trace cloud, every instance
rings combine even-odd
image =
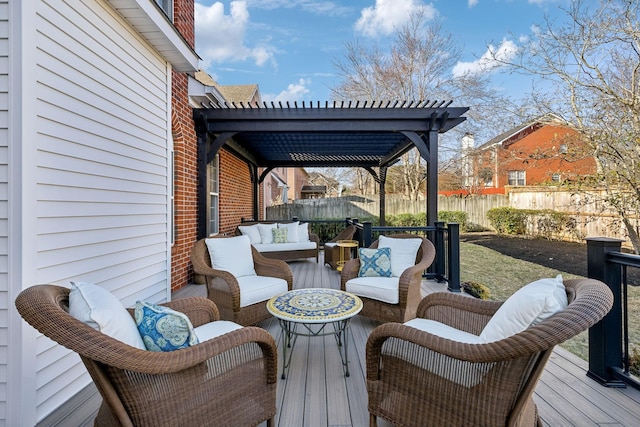
[[[476,5],[477,5],[479,0],[468,0],[468,7],[470,8],[475,6]]]
[[[301,79],[297,83],[293,83],[289,84],[287,88],[278,94],[277,95],[269,94],[263,94],[262,97],[263,101],[268,102],[284,102],[289,101],[289,102],[302,100],[304,95],[308,94],[311,91],[307,88],[311,83],[310,79]]]
[[[408,22],[412,14],[421,11],[424,13],[426,19],[431,19],[437,15],[437,10],[431,5],[424,5],[421,0],[376,0],[375,6],[366,8],[361,11],[361,15],[355,25],[355,30],[366,36],[373,37],[390,34],[397,28]]]
[[[275,49],[265,43],[250,47],[245,45],[245,35],[249,19],[249,15],[245,1],[232,1],[230,5],[230,14],[225,16],[224,3],[216,2],[208,6],[195,2],[195,30],[197,43],[196,50],[203,59],[202,67],[207,69],[212,62],[233,61],[242,61],[253,60],[257,66],[261,66],[270,63],[275,66],[276,64],[274,57]]]
[[[468,74],[485,73],[489,72],[498,67],[502,66],[501,61],[509,61],[514,57],[518,50],[517,46],[512,40],[503,40],[499,47],[496,49],[493,45],[489,45],[487,52],[484,53],[481,58],[471,62],[458,62],[454,67],[452,71],[454,77],[460,77]]]

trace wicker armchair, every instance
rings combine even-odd
[[[421,300],[421,288],[422,274],[432,263],[435,257],[435,249],[432,243],[424,237],[410,234],[394,234],[387,237],[401,239],[405,238],[412,239],[420,238],[422,242],[417,253],[415,265],[405,270],[399,279],[399,296],[397,304],[392,304],[379,300],[358,295],[363,300],[363,308],[360,315],[382,322],[404,322],[415,317],[417,307]],[[348,291],[347,281],[359,277],[360,259],[353,259],[346,263],[341,274],[341,290]],[[379,239],[371,244],[370,248],[378,248]]]
[[[270,334],[258,327],[245,327],[187,348],[169,352],[155,352],[137,349],[100,332],[68,314],[69,288],[53,285],[35,285],[19,293],[15,303],[20,315],[30,324],[44,335],[79,354],[103,399],[94,425],[152,426],[205,425],[227,426],[257,425],[265,421],[271,426],[276,412],[277,351],[275,343]],[[219,318],[215,304],[204,298],[192,297],[163,304],[188,315],[195,328]]]
[[[192,248],[191,259],[195,273],[203,275],[206,279],[207,292],[208,298],[214,302],[220,311],[221,319],[228,320],[246,326],[255,324],[272,316],[266,309],[266,300],[242,307],[241,300],[240,286],[237,279],[229,272],[215,269],[211,267],[211,259],[204,239],[200,239]],[[264,276],[280,278],[286,280],[288,290],[292,290],[293,282],[293,276],[290,268],[287,263],[281,260],[270,259],[263,256],[252,246],[251,251],[255,270],[258,276]],[[216,238],[226,238],[224,237],[212,237]]]
[[[605,316],[612,306],[614,298],[608,287],[601,282],[589,279],[565,280],[569,304],[565,309],[520,333],[501,340],[484,344],[468,344],[445,339],[422,330],[395,323],[382,324],[371,333],[366,346],[367,386],[369,399],[370,425],[375,427],[377,416],[397,425],[412,426],[491,426],[540,425],[536,407],[532,399],[534,389],[554,346],[589,328]],[[418,317],[434,320],[478,336],[501,302],[484,301],[458,294],[437,293],[426,296],[418,308]]]
[[[350,225],[340,232],[336,237],[325,243],[324,248],[324,263],[330,265],[331,269],[335,270],[338,266],[338,262],[340,259],[340,252],[343,248],[338,247],[336,243],[340,240],[352,240],[356,231],[356,225]],[[344,253],[345,261],[351,260],[351,252],[347,250]]]

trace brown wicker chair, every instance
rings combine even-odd
[[[397,425],[410,426],[491,426],[540,425],[537,409],[532,399],[534,389],[554,346],[589,328],[605,316],[612,306],[614,298],[608,287],[601,282],[589,279],[565,280],[569,306],[547,319],[517,334],[499,341],[483,344],[466,344],[442,338],[424,331],[397,323],[387,323],[376,328],[369,337],[366,348],[367,386],[369,399],[370,425],[375,426],[377,416]],[[418,308],[418,317],[435,320],[477,336],[502,303],[480,300],[459,294],[436,293],[426,296]]]
[[[211,259],[204,239],[199,239],[192,249],[191,260],[195,273],[203,275],[206,279],[207,292],[208,298],[214,302],[219,309],[221,318],[246,326],[255,324],[272,316],[266,309],[266,301],[259,302],[245,307],[240,307],[240,289],[237,279],[230,273],[226,271],[213,269],[211,265]],[[270,259],[263,256],[252,246],[251,248],[256,275],[281,278],[287,281],[288,290],[292,290],[293,282],[293,276],[290,268],[287,263],[281,260]],[[216,238],[226,238],[224,237],[212,237]]]
[[[422,274],[432,263],[435,257],[435,249],[432,243],[424,237],[410,234],[394,234],[386,237],[395,238],[421,238],[422,242],[417,254],[415,265],[404,272],[399,279],[399,304],[391,304],[378,300],[360,296],[363,302],[363,308],[360,315],[382,322],[405,322],[415,317],[417,307],[421,300],[421,289]],[[346,263],[341,274],[341,290],[347,290],[346,284],[349,280],[358,276],[360,265],[360,259],[353,259]],[[370,248],[378,248],[379,239],[370,244]]]
[[[352,240],[356,231],[356,225],[350,225],[343,230],[335,237],[331,240],[325,243],[324,248],[324,263],[330,265],[331,269],[335,270],[338,266],[338,262],[340,259],[340,251],[343,249],[336,245],[328,246],[327,243],[334,244],[341,240]],[[351,259],[351,252],[345,249],[344,254],[344,260],[347,261]]]
[[[276,412],[277,350],[274,340],[268,332],[258,327],[245,327],[190,347],[170,352],[155,352],[137,349],[100,332],[68,314],[69,288],[53,285],[35,285],[19,293],[15,303],[21,316],[44,335],[79,354],[104,400],[95,420],[95,425],[149,426],[208,425],[224,426],[257,425],[265,421],[271,426]],[[192,297],[163,304],[188,315],[194,327],[216,320],[220,317],[214,303],[204,298]]]

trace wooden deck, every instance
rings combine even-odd
[[[340,358],[335,340],[332,336],[307,338],[300,337],[295,347],[288,375],[285,380],[278,379],[276,426],[288,427],[295,426],[315,427],[368,426],[367,397],[365,382],[365,344],[370,331],[377,326],[376,322],[357,316],[351,322],[349,349],[350,377],[344,377]],[[586,377],[586,362],[561,348],[556,348],[536,389],[535,399],[544,424],[548,426],[640,426],[640,391],[631,388],[621,389],[603,387]],[[295,289],[312,287],[339,288],[339,274],[324,266],[311,260],[289,262],[293,273]],[[174,293],[174,299],[194,295],[207,296],[204,285],[190,285]],[[281,330],[276,320],[272,319],[259,324],[273,335],[280,349],[282,342]],[[444,285],[424,281],[423,293],[446,290]],[[379,426],[384,427],[391,425],[379,419]]]

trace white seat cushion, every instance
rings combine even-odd
[[[488,322],[480,335],[481,341],[486,343],[498,341],[521,332],[528,328],[550,317],[557,312],[565,308],[568,304],[565,287],[562,280],[563,276],[559,275],[555,278],[547,278],[538,280],[527,285],[517,291],[505,301]]]
[[[418,357],[413,360],[419,366],[453,382],[466,387],[472,387],[480,383],[485,375],[491,369],[490,365],[475,365],[471,363],[459,365],[462,369],[449,369],[448,365],[450,361],[447,356],[432,352],[428,352],[428,357]],[[480,337],[457,329],[442,323],[428,319],[416,318],[404,323],[404,325],[427,332],[434,335],[447,339],[458,342],[470,344],[481,344]]]
[[[242,326],[236,323],[230,321],[220,320],[202,325],[194,328],[194,332],[198,339],[200,343],[222,335],[238,329],[242,329]]]
[[[391,238],[384,236],[380,236],[379,241],[378,248],[383,248],[387,247],[391,249],[391,265],[392,275],[399,278],[406,269],[414,266],[416,262],[416,258],[418,250],[422,244],[422,240],[418,238],[414,239],[410,238]]]
[[[453,341],[471,344],[480,344],[481,342],[479,336],[457,329],[443,323],[428,319],[416,318],[404,323],[404,325],[412,327]]]
[[[264,276],[245,276],[237,278],[240,289],[240,306],[245,307],[260,302],[265,301],[276,295],[288,291],[288,286],[286,280],[280,278]]]
[[[109,336],[136,348],[146,350],[145,345],[140,335],[135,321],[118,298],[106,289],[95,284],[80,282],[71,282],[72,286],[69,296],[69,314],[99,331]]]
[[[210,256],[212,268],[229,272],[235,277],[252,276],[256,276],[253,261],[250,238],[246,235],[231,237],[211,238],[205,240]]]
[[[377,300],[392,304],[399,304],[399,277],[357,277],[347,281],[345,288],[347,292],[350,292],[359,296]]]

